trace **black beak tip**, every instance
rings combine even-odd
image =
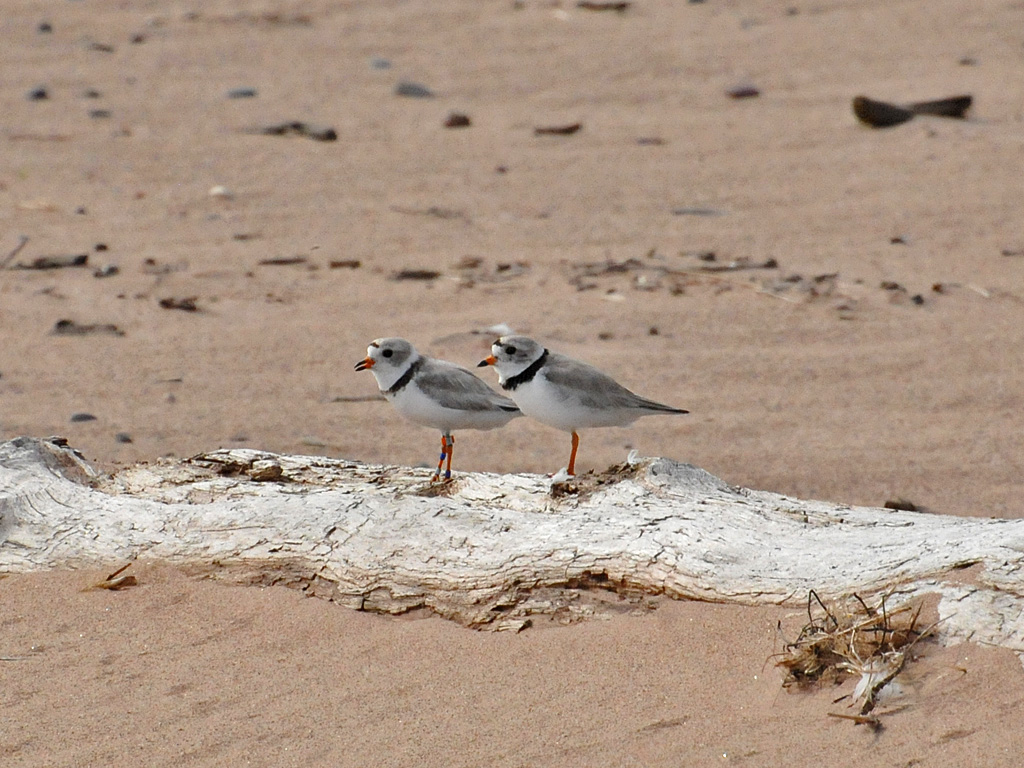
[[[483,360],[478,363],[476,367],[481,368],[479,367],[484,367],[488,366],[488,362],[485,360]]]

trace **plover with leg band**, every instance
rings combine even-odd
[[[686,410],[665,405],[636,395],[593,366],[561,354],[552,353],[539,343],[525,336],[503,336],[492,344],[492,354],[479,363],[478,367],[493,365],[497,368],[500,385],[516,403],[524,414],[552,427],[572,433],[572,447],[567,471],[569,475],[575,475],[575,462],[579,441],[578,431],[586,428],[627,426],[642,416],[664,414],[687,414]]]
[[[409,342],[401,338],[381,338],[370,343],[366,357],[355,365],[356,371],[371,370],[382,393],[404,417],[418,424],[439,429],[442,433],[441,455],[433,481],[439,480],[443,467],[445,479],[450,479],[454,441],[453,432],[462,429],[488,430],[503,426],[522,413],[513,401],[497,393],[470,371],[453,363],[420,355]]]

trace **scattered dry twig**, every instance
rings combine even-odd
[[[24,247],[28,243],[29,239],[27,236],[22,235],[19,239],[19,243],[11,250],[0,264],[0,270],[5,269],[11,261]]]
[[[130,562],[108,575],[104,580],[90,585],[87,589],[96,589],[119,590],[138,585],[138,581],[134,575],[121,575],[134,563]]]

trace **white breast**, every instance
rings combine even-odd
[[[620,426],[627,426],[645,413],[641,410],[632,410],[619,407],[597,408],[583,405],[575,391],[558,386],[547,380],[542,369],[531,381],[524,383],[508,393],[526,415],[552,427],[569,432],[586,428]]]
[[[575,408],[566,400],[565,395],[555,387],[540,372],[530,381],[522,384],[508,393],[526,415],[552,427],[569,432],[586,425],[578,423],[583,414],[579,408]]]
[[[445,432],[466,429],[488,430],[500,427],[516,416],[515,412],[508,412],[497,409],[485,411],[464,411],[444,407],[421,390],[415,379],[397,393],[386,396],[402,415],[415,423],[438,429]]]

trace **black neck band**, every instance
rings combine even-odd
[[[527,368],[520,373],[508,379],[501,385],[502,389],[509,391],[514,390],[519,386],[532,380],[543,365],[548,356],[548,351],[546,348],[540,357]]]
[[[422,358],[418,358],[415,362],[412,363],[406,371],[389,389],[385,390],[385,394],[394,394],[406,387],[422,364]]]

